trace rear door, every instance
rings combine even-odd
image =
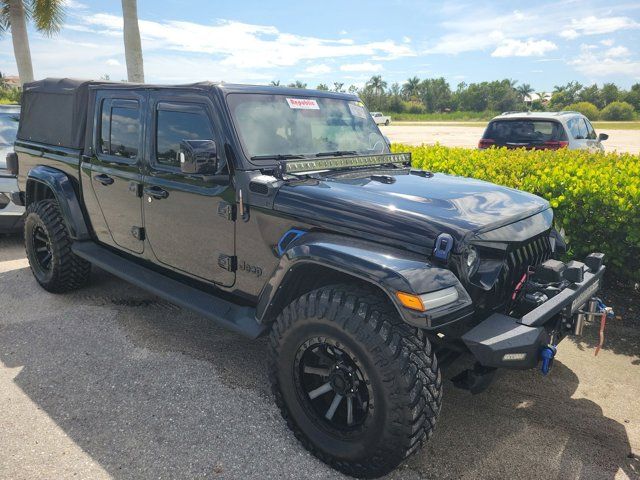
[[[137,254],[143,253],[144,242],[140,234],[142,226],[142,208],[141,189],[142,177],[140,168],[143,148],[143,110],[145,103],[145,93],[118,91],[97,92],[96,102],[96,124],[91,165],[91,184],[107,226],[107,230],[95,230],[99,241],[116,246]]]
[[[229,181],[228,170],[213,106],[207,95],[179,94],[173,91],[157,91],[150,96],[151,119],[148,127],[150,131],[148,146],[147,171],[144,179],[143,200],[146,235],[156,261],[159,265],[172,268],[207,281],[229,286],[235,282],[235,260],[234,221],[227,217],[225,207],[235,202],[235,195]],[[184,140],[214,140],[218,146],[219,165],[218,172],[224,175],[208,176],[181,173],[179,157],[180,143]]]

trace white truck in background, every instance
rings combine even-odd
[[[388,126],[391,122],[391,118],[392,117],[383,115],[383,113],[379,112],[370,112],[372,117],[374,121],[377,125],[383,125]]]

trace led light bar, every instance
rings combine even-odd
[[[359,156],[345,156],[325,158],[287,161],[281,163],[282,173],[298,173],[316,171],[329,170],[335,168],[362,167],[378,165],[394,164],[399,166],[410,165],[411,159],[411,153],[397,153],[395,154],[365,155]]]

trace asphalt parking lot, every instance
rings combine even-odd
[[[266,341],[252,342],[209,323],[201,317],[160,300],[101,271],[94,271],[90,287],[71,294],[55,296],[40,290],[30,272],[18,237],[0,238],[0,479],[126,478],[218,478],[239,479],[302,478],[332,479],[345,478],[306,453],[287,429],[272,401],[265,369]],[[473,396],[446,383],[442,415],[431,443],[388,478],[392,479],[485,478],[640,479],[640,332],[619,320],[611,324],[604,350],[594,359],[595,328],[589,328],[579,343],[569,339],[561,344],[554,369],[546,379],[536,371],[504,372],[484,394]]]

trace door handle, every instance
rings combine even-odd
[[[112,184],[114,183],[114,179],[104,174],[99,174],[101,175],[96,175],[94,178],[103,185],[107,186]]]
[[[159,187],[155,186],[151,187],[147,187],[143,190],[145,194],[156,199],[164,199],[168,197],[169,196],[169,192]]]

